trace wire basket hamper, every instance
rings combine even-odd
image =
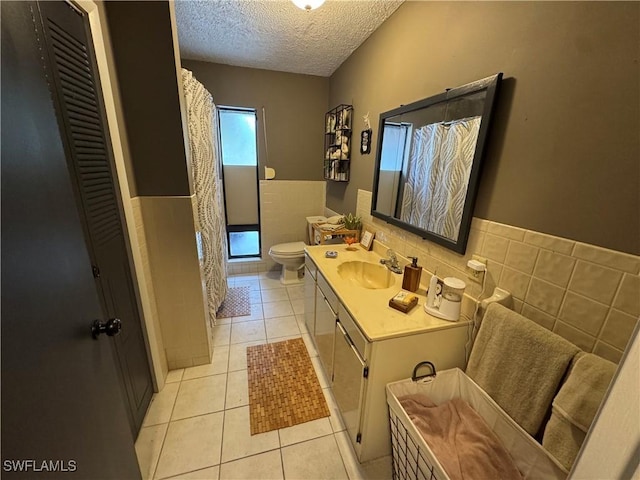
[[[435,373],[419,377],[415,376],[420,363],[414,371],[413,378],[387,384],[386,388],[392,447],[392,472],[394,480],[450,480],[448,475],[413,423],[397,398],[410,394],[423,393],[438,405],[453,398],[462,398],[480,415],[510,453],[514,462],[524,479],[532,480],[541,478],[562,480],[566,479],[567,473],[541,446],[518,425],[476,384],[460,370],[456,368]]]
[[[400,420],[391,409],[389,409],[392,444],[392,468],[393,480],[443,480],[437,474],[432,461],[424,453],[420,446],[411,436],[405,427],[401,419]]]

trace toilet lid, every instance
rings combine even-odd
[[[288,243],[284,243],[275,245],[271,247],[271,251],[276,255],[289,256],[298,256],[304,254],[304,249],[307,245],[303,242],[292,242]]]

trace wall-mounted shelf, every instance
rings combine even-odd
[[[326,113],[325,118],[324,161],[324,179],[339,182],[349,182],[350,167],[352,123],[352,116],[353,108],[351,105],[341,104]]]

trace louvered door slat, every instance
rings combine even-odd
[[[99,180],[101,181],[105,179],[105,178],[109,178],[108,172],[92,171],[90,171],[86,173],[86,178],[88,179],[95,180]],[[82,169],[84,170],[88,170],[88,168],[86,169]]]
[[[90,72],[90,67],[88,62],[85,56],[78,55],[72,50],[61,50],[57,53],[59,57],[64,59],[67,63],[75,65],[78,69]],[[62,43],[66,43],[66,40],[56,33],[56,31],[52,29],[52,38],[56,41]]]
[[[96,196],[103,194],[107,194],[109,193],[105,188],[103,185],[97,184],[98,185],[88,186],[86,187],[87,197],[92,196],[92,200],[97,200]]]
[[[98,141],[100,137],[95,135],[88,134],[77,132],[76,132],[72,134],[73,140],[90,141],[94,142]]]
[[[89,81],[91,81],[91,75],[89,67],[85,64],[70,56],[68,56],[61,52],[59,52],[58,57],[58,61],[60,65],[65,67],[68,72],[73,72],[73,75],[79,75],[85,78]]]
[[[117,216],[111,215],[103,217],[97,217],[93,228],[95,228],[98,234],[103,235],[113,229],[113,225],[118,225],[118,220]]]
[[[83,163],[83,168],[86,170],[93,168],[98,167],[102,164],[104,160],[104,156],[99,154],[79,154],[78,157],[82,159]]]
[[[100,127],[100,123],[99,120],[91,116],[91,112],[75,112],[68,109],[67,112],[70,118],[78,121],[82,124],[84,122]]]
[[[54,22],[50,18],[48,20],[53,40],[61,44],[66,47],[63,51],[71,55],[77,56],[77,58],[87,65],[89,65],[88,56],[87,58],[85,46],[61,28]]]
[[[82,193],[85,200],[90,233],[97,246],[104,244],[117,235],[121,234],[121,229],[104,141],[101,131],[101,118],[92,77],[89,68],[90,63],[84,46],[49,19],[48,26],[51,32],[53,52],[59,81],[62,88],[63,107],[69,120],[73,152],[76,162]]]
[[[87,102],[83,102],[76,98],[67,98],[68,105],[69,111],[81,115],[85,115],[95,119],[95,120],[99,121],[99,116],[95,113],[91,111],[87,110]]]
[[[100,179],[91,180],[93,179],[87,179],[85,182],[86,187],[88,191],[89,191],[95,187],[98,187],[102,185],[103,183],[104,182]]]
[[[91,126],[81,125],[77,125],[74,129],[74,134],[82,134],[93,135],[99,137],[101,137],[101,132],[96,128],[91,128]]]
[[[117,221],[119,217],[112,212],[105,211],[101,211],[101,212],[94,214],[94,222],[93,227],[98,229],[102,226],[113,221]]]
[[[97,144],[93,147],[77,146],[78,152],[78,153],[93,154],[99,154],[106,155],[106,151],[104,149],[102,145]],[[107,164],[106,166],[106,160],[105,163],[106,168],[108,168]]]
[[[79,140],[81,139],[75,140],[74,138],[74,144],[79,150],[95,152],[102,152],[105,150],[101,150],[99,146],[97,145],[96,144],[95,140],[93,141]]]
[[[112,212],[108,210],[104,211],[110,199],[104,195],[96,195],[91,198],[92,206],[87,209],[92,215],[94,217],[94,221],[97,222],[100,218],[105,217],[112,214]]]
[[[87,101],[83,102],[81,98],[76,98],[75,96],[73,97],[67,97],[66,99],[68,103],[69,101],[69,107],[73,112],[73,107],[77,107],[79,108],[81,112],[85,110],[86,110],[86,104],[91,103],[88,98]]]
[[[94,191],[88,191],[85,187],[86,198],[93,203],[93,201],[97,202],[100,201],[100,202],[108,200],[111,196],[111,191],[107,186],[103,185],[101,189],[96,191],[94,186]]]
[[[80,89],[70,82],[63,83],[62,92],[64,96],[66,101],[73,100],[77,99],[86,102],[88,107],[91,103],[92,99],[92,95]],[[85,114],[94,112],[90,110],[86,110]],[[60,78],[64,80],[64,75],[61,75]]]
[[[91,84],[87,78],[71,70],[65,65],[59,64],[59,70],[60,74],[69,84],[78,89],[82,90],[89,96],[95,94]]]

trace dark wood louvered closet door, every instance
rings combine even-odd
[[[40,2],[39,6],[45,36],[56,107],[72,175],[75,179],[80,208],[84,218],[87,239],[94,266],[94,276],[101,292],[106,318],[119,318],[122,322],[122,329],[119,335],[113,337],[129,407],[132,431],[137,435],[150,401],[153,389],[148,359],[136,300],[127,247],[123,232],[122,210],[116,188],[117,184],[99,83],[87,17],[65,2]]]
[[[90,325],[95,319],[106,320],[98,290],[92,275],[92,265],[70,172],[43,62],[42,31],[36,2],[0,1],[1,119],[1,205],[2,211],[1,248],[1,357],[2,393],[1,397],[2,479],[135,479],[141,477],[115,353],[115,344],[103,335],[97,342],[91,338]]]

